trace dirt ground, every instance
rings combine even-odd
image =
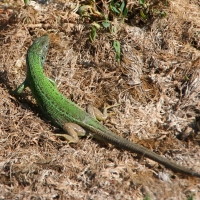
[[[154,6],[149,5],[148,19],[141,18],[141,12],[142,8],[138,1],[125,1],[129,12],[124,22],[114,15],[109,19],[115,29],[114,33],[104,28],[97,30],[96,40],[90,41],[92,20],[80,15],[77,11],[79,6],[90,4],[86,1],[53,1],[43,4],[33,1],[25,8],[23,1],[3,0],[0,5],[0,125],[0,199],[84,199],[107,200],[120,199],[150,200],[163,199],[167,200],[200,199],[200,179],[174,172],[151,160],[94,140],[90,137],[81,138],[78,144],[70,144],[54,135],[62,131],[50,123],[41,112],[34,100],[28,88],[18,97],[11,95],[10,91],[14,89],[26,78],[26,53],[33,40],[47,32],[51,39],[50,48],[44,66],[45,74],[55,81],[60,92],[83,108],[90,103],[102,110],[106,105],[121,104],[109,110],[110,116],[102,123],[118,135],[143,146],[179,164],[192,169],[200,173],[199,124],[200,105],[199,101],[200,83],[200,5],[199,0],[151,1]],[[113,40],[119,40],[121,47],[121,61],[117,63],[113,46]],[[102,8],[102,12],[109,13],[108,2],[100,0],[98,6]],[[153,6],[159,11],[167,15],[151,14]],[[92,16],[96,21],[101,20],[96,16]]]

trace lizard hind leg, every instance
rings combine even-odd
[[[87,108],[87,112],[94,118],[95,118],[100,121],[106,120],[105,119],[108,117],[109,113],[108,115],[107,110],[113,107],[119,106],[121,104],[115,104],[104,108],[103,113],[97,108],[93,106],[90,104],[88,104]]]
[[[82,127],[74,123],[65,123],[63,127],[63,129],[65,133],[57,134],[56,135],[56,136],[61,137],[68,141],[70,143],[78,143],[79,139],[78,137],[80,137],[85,136],[86,132]]]

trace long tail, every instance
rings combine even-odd
[[[133,153],[136,153],[149,158],[176,172],[179,172],[187,174],[192,176],[199,177],[200,177],[200,174],[190,169],[177,164],[159,155],[144,147],[127,140],[123,138],[118,136],[102,125],[101,124],[101,129],[103,129],[104,130],[100,130],[96,128],[90,126],[90,131],[92,131],[94,135],[95,138],[101,140],[105,141],[118,147],[129,151]],[[89,128],[85,126],[85,128],[87,128],[88,129]]]

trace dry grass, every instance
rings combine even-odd
[[[0,3],[1,24],[0,41],[1,54],[0,73],[0,120],[0,199],[143,199],[148,196],[152,199],[186,199],[194,194],[195,199],[200,199],[200,180],[195,178],[175,173],[146,158],[135,157],[136,155],[87,138],[83,139],[76,145],[70,145],[54,136],[53,133],[60,131],[50,124],[41,113],[28,89],[17,99],[9,94],[9,90],[14,88],[24,80],[26,73],[26,67],[25,58],[27,50],[33,39],[47,32],[51,38],[51,45],[44,68],[47,75],[56,80],[59,90],[66,96],[84,108],[86,104],[91,103],[102,110],[104,105],[119,103],[121,105],[112,109],[112,115],[103,123],[117,134],[130,140],[138,143],[180,164],[200,172],[200,163],[199,136],[198,131],[200,106],[199,101],[200,31],[200,9],[198,1],[169,1],[168,6],[163,8],[167,14],[165,18],[155,17],[149,24],[139,23],[137,28],[129,18],[128,23],[122,24],[117,36],[122,46],[122,61],[119,66],[115,61],[115,55],[109,33],[99,32],[96,41],[91,43],[89,39],[89,28],[83,22],[79,15],[70,10],[70,6],[76,2],[60,1],[43,6],[38,4],[26,8],[21,6],[23,2],[10,1],[10,5],[4,1]],[[135,8],[137,1],[128,2],[131,10]]]

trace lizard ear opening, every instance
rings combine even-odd
[[[44,63],[45,59],[45,57],[43,55],[41,58],[42,65]]]

